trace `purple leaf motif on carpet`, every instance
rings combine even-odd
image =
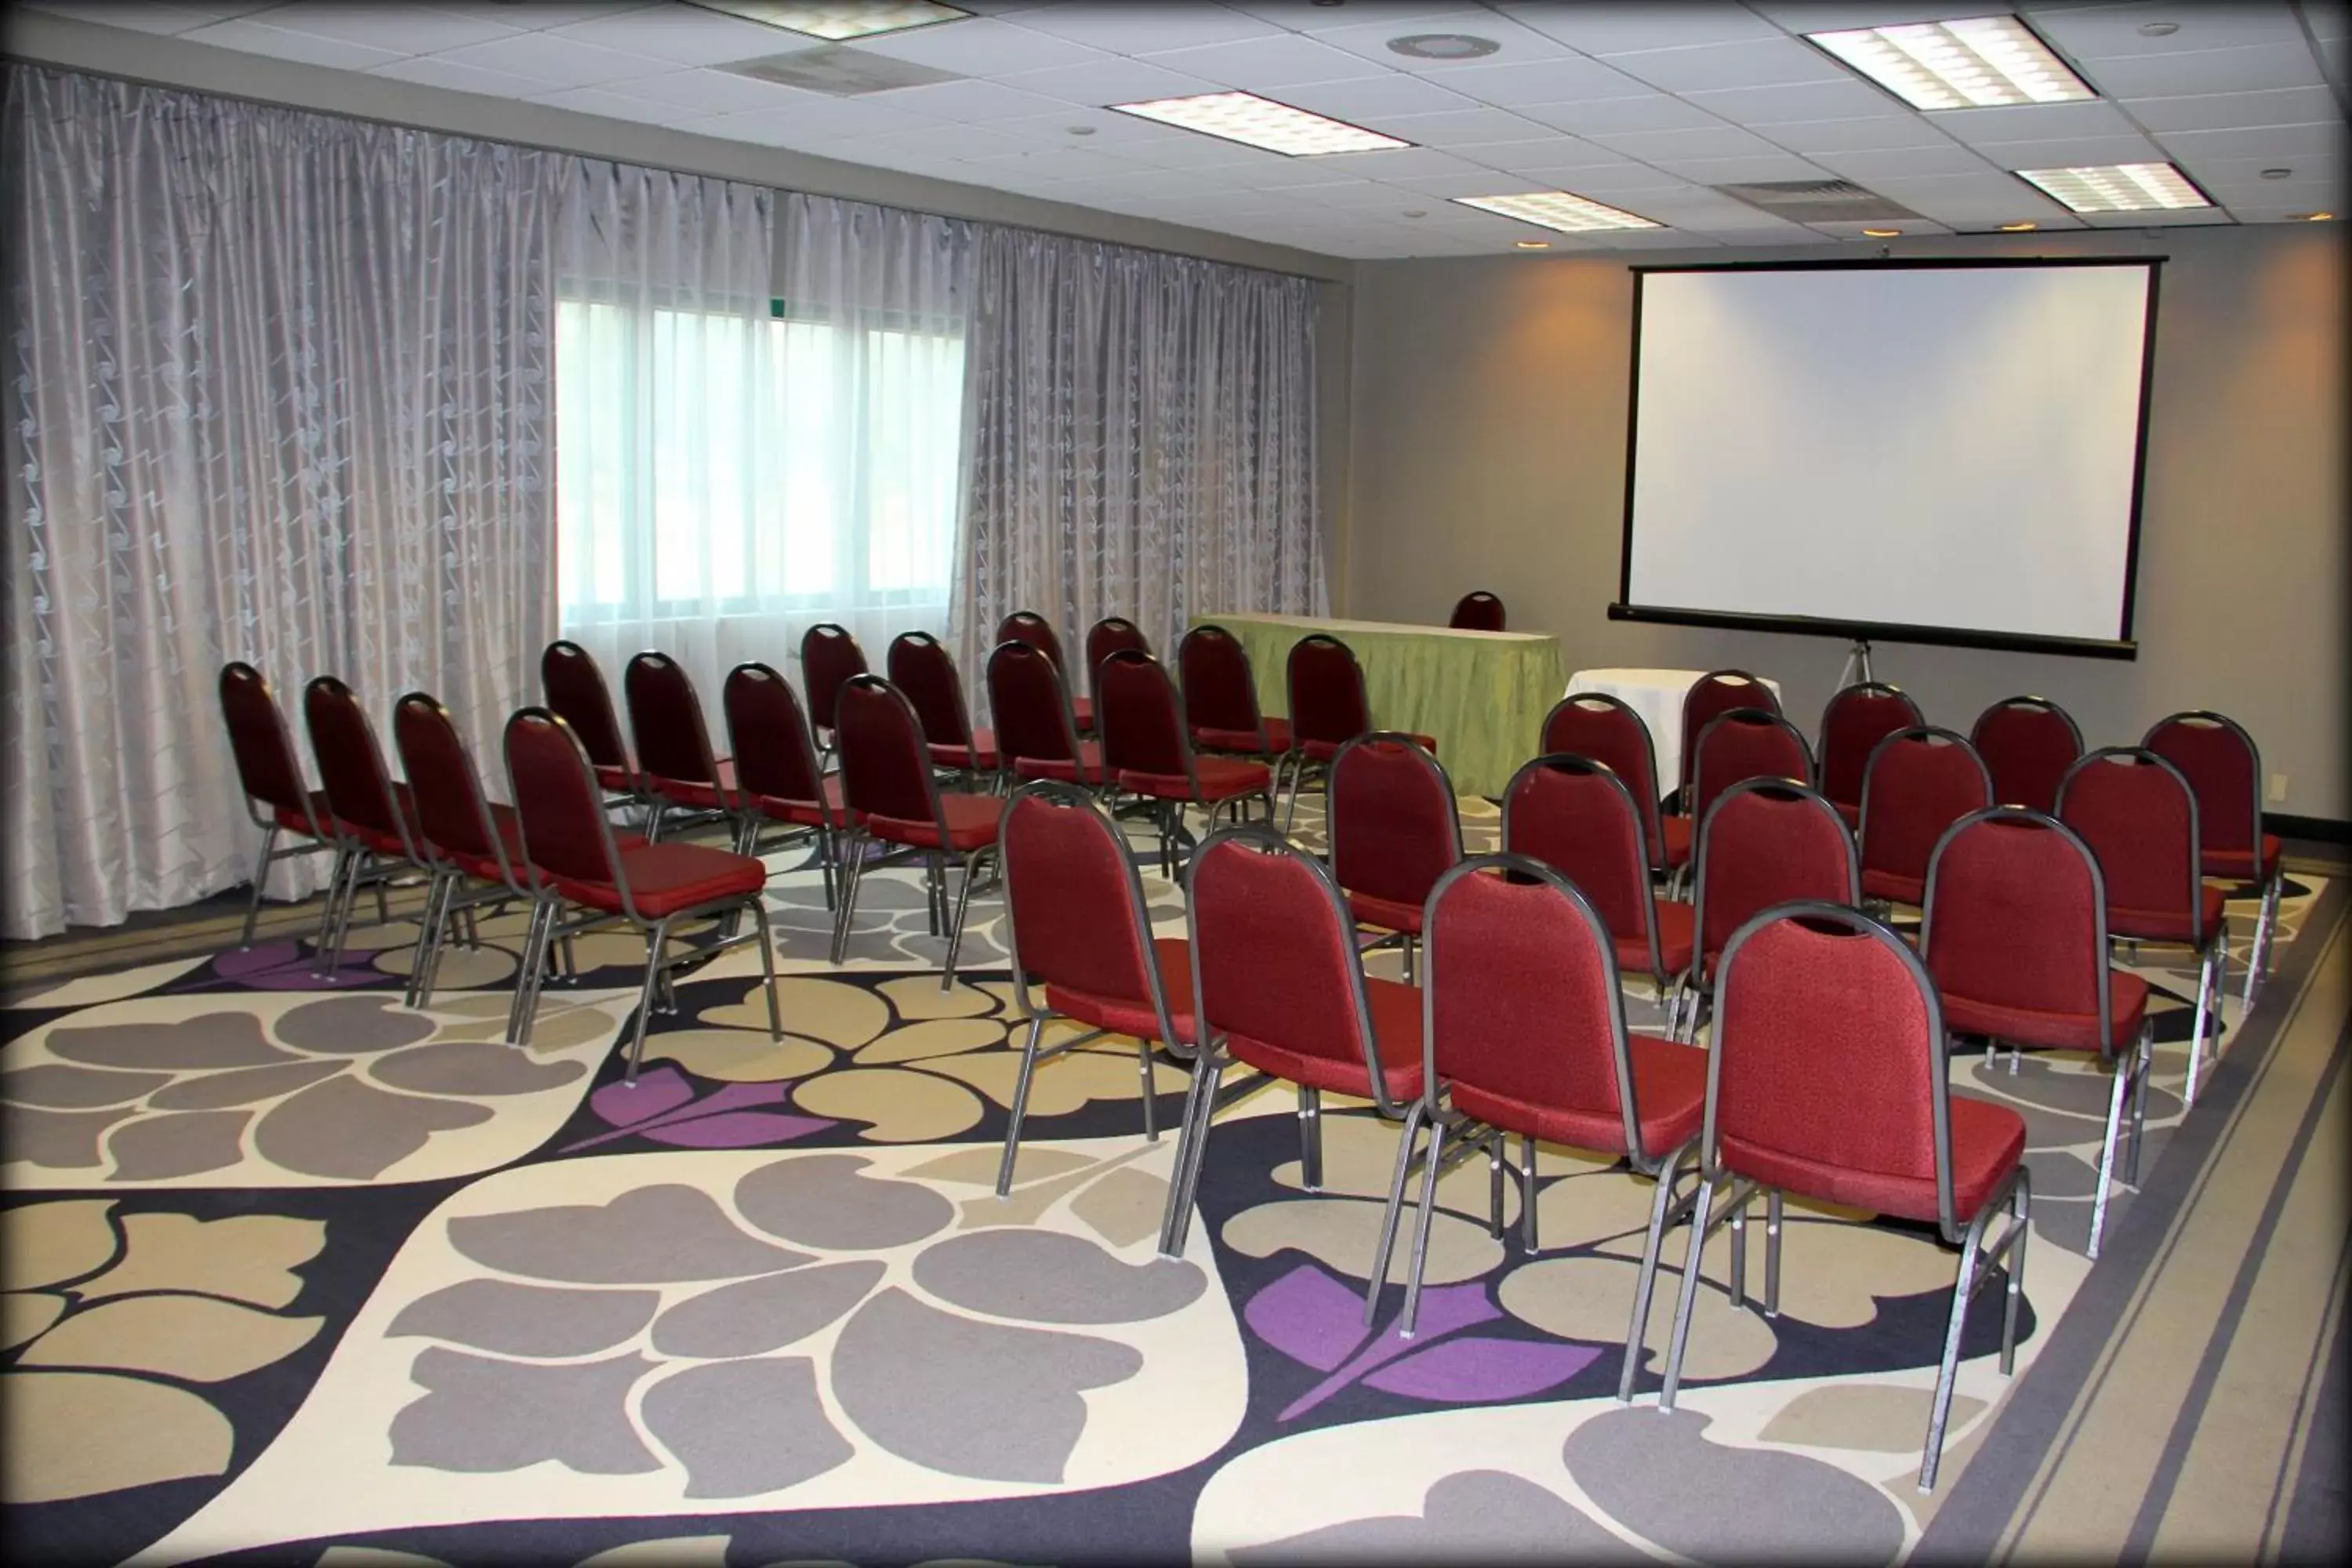
[[[835,1125],[830,1120],[798,1115],[773,1109],[785,1103],[791,1084],[782,1082],[730,1083],[698,1100],[693,1085],[673,1067],[662,1066],[643,1073],[634,1087],[618,1081],[603,1086],[589,1096],[591,1110],[615,1130],[565,1145],[565,1153],[634,1135],[673,1146],[703,1149],[749,1148],[789,1142]]]
[[[1278,1421],[1292,1421],[1354,1383],[1412,1398],[1439,1403],[1490,1403],[1527,1397],[1563,1384],[1600,1357],[1599,1348],[1480,1335],[1453,1336],[1504,1315],[1488,1301],[1482,1282],[1423,1289],[1414,1340],[1398,1338],[1394,1315],[1375,1331],[1363,1327],[1359,1293],[1313,1265],[1300,1264],[1257,1292],[1244,1308],[1244,1320],[1256,1335],[1281,1353],[1328,1375],[1279,1413]]]
[[[212,962],[215,977],[247,988],[269,991],[322,989],[362,985],[389,978],[373,965],[373,953],[346,954],[336,969],[323,977],[316,972],[317,956],[298,942],[287,941],[219,953]]]

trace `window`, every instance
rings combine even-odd
[[[960,332],[902,322],[852,323],[793,318],[779,301],[772,320],[571,300],[558,303],[557,348],[558,595],[565,622],[946,605],[951,574],[961,420],[963,344]]]

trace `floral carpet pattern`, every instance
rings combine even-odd
[[[1326,1097],[1322,1190],[1303,1189],[1296,1101],[1283,1086],[1241,1084],[1215,1124],[1185,1256],[1156,1256],[1186,1066],[1117,1037],[1080,1045],[1037,1073],[1010,1195],[993,1191],[1026,1023],[1008,978],[1000,890],[977,889],[958,983],[942,989],[919,878],[895,868],[868,874],[847,963],[825,963],[830,923],[814,875],[782,866],[773,879],[785,1038],[770,1039],[754,953],[739,948],[684,974],[653,1018],[635,1084],[620,1071],[643,949],[632,938],[583,938],[523,1051],[501,1043],[521,920],[500,914],[447,957],[430,1008],[402,1005],[414,927],[362,928],[338,973],[318,976],[301,942],[70,981],[0,1015],[6,1206],[0,1209],[0,1485],[16,1561],[410,1563],[1342,1562],[1536,1555],[1624,1562],[1904,1558],[1937,1505],[1913,1486],[1954,1258],[1925,1227],[1791,1202],[1779,1314],[1729,1305],[1727,1238],[1707,1248],[1678,1410],[1654,1408],[1677,1276],[1664,1268],[1633,1408],[1614,1400],[1652,1186],[1617,1163],[1549,1144],[1539,1153],[1539,1254],[1519,1247],[1515,1192],[1494,1236],[1482,1162],[1442,1181],[1416,1335],[1399,1336],[1403,1247],[1369,1328],[1362,1301],[1397,1133],[1365,1107]],[[2019,1326],[2022,1372],[2080,1286],[2107,1079],[2095,1058],[1955,1056],[1955,1089],[2011,1105],[2027,1120],[2035,1229]],[[2144,1174],[2178,1123],[2193,973],[2140,954],[2159,1013]],[[1970,1318],[1940,1496],[2000,1407],[1997,1311]],[[1181,932],[1181,896],[1144,861],[1158,927]],[[2290,943],[2321,884],[2297,878],[2281,914]],[[1658,1026],[1647,980],[1627,982],[1629,1022]],[[1492,807],[1465,801],[1468,837],[1492,837]],[[2236,900],[2233,946],[2242,963],[2253,905]],[[1143,1137],[1145,1094],[1165,1134]]]

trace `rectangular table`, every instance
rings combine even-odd
[[[1286,662],[1291,647],[1311,633],[1324,632],[1349,644],[1362,668],[1374,726],[1430,735],[1458,792],[1499,797],[1517,768],[1535,755],[1544,718],[1564,692],[1568,670],[1558,637],[1538,633],[1474,631],[1404,624],[1265,614],[1231,614],[1194,618],[1223,626],[1241,641],[1251,658],[1262,713],[1286,717]]]

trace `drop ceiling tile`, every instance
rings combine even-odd
[[[1581,135],[1653,132],[1721,127],[1728,123],[1691,102],[1663,92],[1643,91],[1633,96],[1587,102],[1566,102],[1518,105],[1513,111],[1535,121]]]
[[[1895,220],[1852,220],[1811,223],[1804,226],[1833,238],[1857,240],[1879,237],[1863,235],[1864,228],[1895,228],[1906,236],[1927,235],[1946,235],[1955,232],[1948,226],[1923,217]]]
[[[655,8],[656,0],[437,0],[426,8],[489,22],[511,30],[534,31],[559,27],[583,21]]]
[[[2154,139],[2176,157],[2193,159],[2204,156],[2225,157],[2265,157],[2279,163],[2290,163],[2299,156],[2336,153],[2344,146],[2345,122],[2337,120],[2302,125],[2157,132]]]
[[[1507,172],[1489,167],[1481,167],[1470,173],[1391,177],[1390,183],[1440,200],[1447,200],[1458,196],[1506,194],[1521,183]]]
[[[1132,166],[1111,153],[1078,147],[1045,146],[1021,152],[992,154],[971,160],[974,164],[1030,177],[1061,180],[1121,174]]]
[[[816,95],[779,84],[723,71],[691,69],[628,80],[625,90],[628,95],[688,108],[707,107],[714,113],[731,113],[782,107]],[[420,61],[414,64],[425,65],[436,62]]]
[[[1645,251],[1701,250],[1722,247],[1723,242],[1714,237],[1669,227],[1656,230],[1605,231],[1592,237],[1599,247],[1611,250]]]
[[[1769,140],[1791,151],[1810,156],[1831,153],[1958,146],[1951,139],[1915,114],[1906,113],[1892,117],[1776,124],[1761,129]]]
[[[1491,67],[1571,57],[1571,50],[1559,43],[1483,7],[1425,7],[1416,16],[1401,7],[1391,18],[1312,31],[1317,41],[1398,69],[1423,73],[1454,65],[1396,53],[1387,46],[1394,37],[1437,34],[1465,34],[1497,43],[1497,51],[1481,58],[1479,64]],[[1353,17],[1371,10],[1351,4],[1334,13]]]
[[[192,5],[183,6],[162,4],[114,3],[110,0],[31,0],[28,7],[75,19],[165,36],[179,35],[224,20],[230,8]]]
[[[964,125],[935,125],[861,137],[859,157],[868,147],[878,153],[905,153],[929,158],[976,160],[992,155],[1018,153],[1030,149],[1030,143],[982,128]]]
[[[1671,91],[1700,90],[1853,79],[1850,71],[1816,48],[1786,37],[1611,55],[1607,63],[1654,86]]]
[[[1349,79],[1375,74],[1382,68],[1362,58],[1294,34],[1276,34],[1243,42],[1216,44],[1200,47],[1151,51],[1141,56],[1148,63],[1247,90],[1262,90],[1302,84]]]
[[[1888,95],[1856,79],[1696,91],[1685,94],[1688,102],[1736,123],[1761,128],[1784,123],[1873,117],[1902,120],[1913,112]]]
[[[1514,171],[1529,190],[1557,190],[1595,198],[1614,205],[1621,195],[1630,200],[1636,194],[1663,191],[1686,191],[1697,188],[1693,183],[1642,163],[1606,167],[1577,166],[1549,170]]]
[[[2196,209],[2179,209],[2129,213],[2103,213],[2076,215],[2087,227],[2118,229],[2231,226],[2231,220],[2224,208],[2210,207]]]
[[[176,35],[193,41],[298,62],[359,70],[404,58],[400,52],[320,37],[314,35],[273,27],[239,18],[204,25]]]
[[[628,12],[576,23],[549,31],[545,35],[692,66],[717,65],[824,47],[825,39],[689,5],[672,5],[645,11]]]
[[[1983,0],[1751,0],[1751,9],[1790,33],[1801,34],[1843,29],[1893,26],[1976,16],[2011,8]]]
[[[1100,60],[997,76],[1000,84],[1073,103],[1095,107],[1217,92],[1222,84],[1135,60],[1108,58]]]
[[[1335,171],[1333,178],[1384,179],[1398,175],[1458,174],[1473,172],[1482,166],[1473,161],[1434,149],[1419,147],[1327,154],[1314,158],[1313,163]]]
[[[2115,58],[2300,42],[2302,35],[2292,9],[2281,0],[2205,0],[2189,4],[2124,5],[2059,8],[2028,7],[2027,19],[2042,36],[2079,60],[2093,62]],[[2160,37],[2145,36],[2139,28],[2151,22],[2173,22],[2179,30]]]
[[[1063,38],[987,17],[974,18],[861,39],[854,46],[860,49],[969,76],[994,76],[1112,58],[1106,54]]]
[[[2007,170],[2109,165],[2168,161],[2162,150],[2145,137],[2136,135],[1977,143],[1974,150],[1984,160]]]
[[[2324,122],[2336,114],[2337,107],[2332,91],[2323,86],[2254,92],[2227,92],[2206,95],[2133,100],[2124,105],[2128,114],[2151,132],[2201,131]]]
[[[429,86],[509,99],[524,99],[550,92],[549,84],[509,73],[455,64],[433,56],[394,60],[369,68],[367,74]],[[675,103],[660,106],[677,110]]]
[[[599,88],[564,89],[551,93],[538,90],[542,84],[530,83],[521,98],[523,101],[631,121],[676,127],[691,125],[709,120],[719,112],[715,110],[698,110],[623,94]],[[374,74],[392,74],[383,70]]]
[[[452,13],[436,12],[413,5],[376,4],[331,4],[309,0],[305,3],[271,5],[262,20],[268,26],[409,56],[425,55],[518,34],[516,27]]]
[[[2223,206],[2232,218],[2242,223],[2307,222],[2312,213],[2323,211],[2334,213],[2340,218],[2346,215],[2341,188],[2330,195],[2300,196],[2280,199],[2224,203]],[[2341,244],[2341,230],[2332,231],[2337,243]]]
[[[1528,4],[1500,4],[1496,8],[1510,18],[1588,55],[1604,56],[1612,53],[1779,37],[1778,28],[1742,5],[1706,0],[1684,0],[1675,5],[1594,2],[1564,6],[1554,0]]]
[[[889,107],[900,108],[953,123],[982,124],[1001,121],[1066,114],[1067,107],[1055,99],[982,79],[969,79],[904,88],[863,96]]]
[[[1373,24],[1404,21],[1428,22],[1433,28],[1448,20],[1458,26],[1465,7],[1456,0],[1352,0],[1340,5],[1319,0],[1223,0],[1227,8],[1298,33],[1311,34]]]
[[[1937,111],[1926,116],[1936,127],[1965,142],[1977,142],[2130,134],[2136,128],[2113,105],[2096,100],[2045,104],[2026,104]]]
[[[808,93],[803,100],[783,107],[728,115],[703,127],[719,134],[745,133],[749,139],[765,139],[769,135],[834,139],[859,138],[919,129],[929,123],[921,117],[855,99],[835,99]]]
[[[1837,241],[1805,226],[1769,217],[1764,224],[1753,226],[1698,226],[1684,231],[1706,237],[1734,247],[1800,245],[1836,245]]]
[[[1223,44],[1273,36],[1280,30],[1276,26],[1221,5],[1201,3],[1140,5],[1129,0],[1127,4],[1076,3],[1042,6],[1011,16],[1011,25],[1041,32],[1104,51],[1124,55]]]
[[[1633,97],[1646,90],[1643,83],[1598,62],[1575,57],[1504,65],[1455,65],[1424,71],[1427,79],[1481,102],[1503,107]]]
[[[1867,182],[1870,189],[1925,216],[1963,226],[2045,219],[2068,210],[2011,174],[1992,173],[1923,177],[1875,177]]]
[[[1357,180],[1293,188],[1288,194],[1299,201],[1363,217],[1392,218],[1405,209],[1425,210],[1430,198],[1423,194],[1375,181]]]
[[[2213,199],[2237,211],[2243,209],[2285,211],[2343,210],[2352,184],[2340,176],[2271,181],[2251,174],[2236,179],[2199,178],[2196,183]]]
[[[555,86],[591,86],[610,81],[669,74],[676,63],[596,47],[546,33],[522,34],[439,53],[436,58],[530,78]]]
[[[1676,175],[1708,184],[1748,182],[1829,179],[1829,172],[1815,163],[1784,152],[1768,155],[1746,157],[1679,159],[1662,157],[1652,160],[1656,166]]]
[[[1429,114],[1368,117],[1363,122],[1368,128],[1411,142],[1420,146],[1450,148],[1542,140],[1558,134],[1550,128],[1496,109],[1481,108]]]
[[[1079,105],[1055,105],[1049,112],[1033,116],[1024,115],[990,122],[990,129],[1034,142],[1079,145],[1097,151],[1137,145],[1218,141],[1206,135],[1110,110]],[[1074,128],[1085,127],[1085,133],[1073,137]]]
[[[1119,156],[1141,165],[1174,169],[1216,169],[1231,179],[1244,183],[1259,171],[1291,166],[1297,160],[1206,135],[1190,134],[1165,140],[1118,143]]]
[[[2123,99],[2213,94],[2296,88],[2318,88],[2325,81],[2316,58],[2306,43],[2297,42],[2213,50],[2143,56],[2086,64],[2084,71],[2099,90],[2110,97]]]
[[[1952,144],[1936,147],[1813,153],[1814,161],[1847,179],[1869,184],[1884,177],[1911,177],[1982,174],[1988,172],[1988,160],[1965,147]]]
[[[1585,171],[1633,169],[1655,173],[1648,166],[1578,138],[1560,136],[1549,141],[1461,149],[1459,154],[1485,167],[1516,174],[1525,171],[1540,171],[1549,174],[1570,170]]]
[[[1392,70],[1378,75],[1349,80],[1296,86],[1268,96],[1286,104],[1324,115],[1347,120],[1362,115],[1425,113],[1480,108],[1476,100],[1422,78]]]
[[[1784,151],[1752,132],[1725,124],[1718,127],[1649,132],[1589,133],[1589,139],[1624,155],[1654,162],[1662,157],[1716,157],[1759,156]]]

